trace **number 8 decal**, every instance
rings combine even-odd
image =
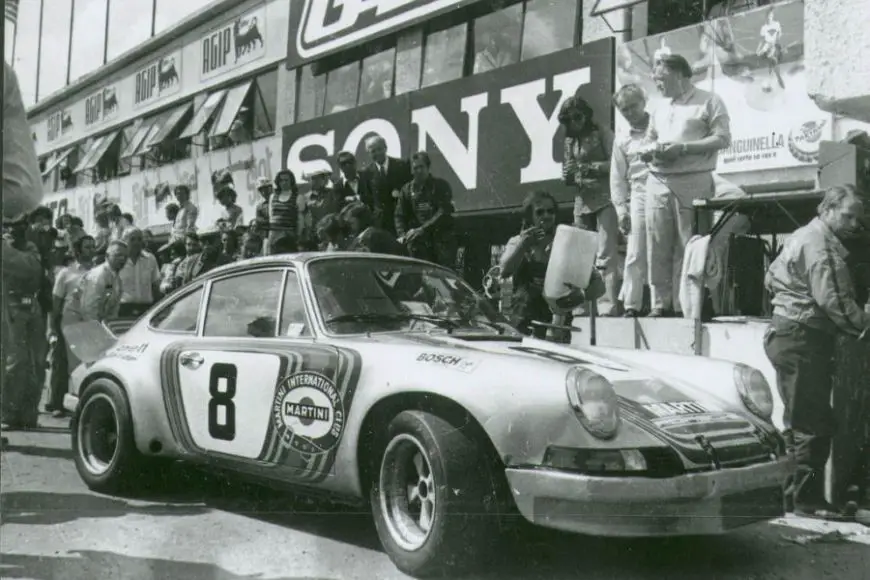
[[[208,406],[208,421],[209,433],[212,438],[227,441],[234,441],[236,428],[235,421],[235,406],[233,400],[236,393],[237,369],[235,365],[223,363],[215,363],[210,370],[209,391],[211,396]],[[219,411],[223,408],[223,418]]]

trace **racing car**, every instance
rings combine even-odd
[[[492,544],[505,516],[519,514],[534,525],[583,534],[629,537],[715,534],[784,515],[784,487],[793,469],[782,438],[771,423],[772,393],[762,373],[748,366],[706,358],[550,343],[520,335],[487,301],[451,270],[421,260],[367,253],[305,253],[249,259],[213,270],[162,300],[117,338],[99,323],[85,323],[64,330],[79,363],[73,372],[65,405],[72,412],[72,445],[78,473],[92,490],[108,494],[135,487],[141,474],[168,460],[187,462],[297,490],[370,505],[382,547],[400,570],[418,577],[474,564],[475,549]]]

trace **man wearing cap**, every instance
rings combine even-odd
[[[2,423],[15,427],[35,426],[38,412],[37,408],[44,378],[44,350],[47,346],[43,316],[35,299],[41,280],[42,265],[36,247],[26,241],[27,213],[38,207],[43,195],[41,174],[16,75],[10,65],[4,61],[3,112],[3,224],[9,235],[3,235],[3,299],[0,308],[2,312],[2,345],[4,352],[2,384]],[[7,441],[4,436],[0,441],[0,446],[5,447]]]
[[[337,192],[327,186],[331,172],[327,169],[323,169],[312,172],[306,176],[311,181],[311,191],[303,197],[301,218],[300,247],[313,251],[318,250],[318,243],[316,231],[316,227],[320,220],[329,214],[338,213],[344,206]]]
[[[685,248],[692,234],[693,199],[712,197],[714,191],[713,172],[716,168],[718,152],[731,144],[730,119],[725,103],[716,94],[696,88],[692,83],[692,69],[685,58],[677,54],[662,54],[655,62],[653,73],[655,84],[666,99],[651,113],[647,133],[650,144],[641,155],[650,167],[647,181],[646,210],[648,261],[651,295],[651,317],[675,315],[675,290],[681,270]]]
[[[242,208],[236,204],[237,194],[234,188],[234,181],[232,175],[229,171],[225,171],[216,172],[213,176],[213,185],[216,199],[223,208],[219,220],[227,229],[233,230],[240,226],[244,226],[243,212]]]

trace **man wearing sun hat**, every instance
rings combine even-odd
[[[328,187],[331,172],[328,168],[306,173],[305,178],[311,182],[311,191],[304,196],[300,205],[302,212],[300,239],[300,246],[310,250],[316,250],[318,246],[317,242],[316,227],[320,220],[330,214],[337,213],[343,208],[343,201],[338,193],[332,188]]]

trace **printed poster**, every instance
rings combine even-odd
[[[792,0],[627,43],[617,47],[616,66],[616,86],[634,83],[641,85],[648,95],[648,109],[657,106],[662,99],[652,80],[652,68],[657,53],[675,53],[684,56],[693,67],[695,87],[717,93],[725,103],[731,119],[732,146],[720,153],[717,172],[723,174],[804,166],[817,164],[820,141],[831,139],[833,116],[818,108],[807,95],[803,35],[804,21],[803,2]],[[617,114],[617,129],[625,129],[625,121]]]

